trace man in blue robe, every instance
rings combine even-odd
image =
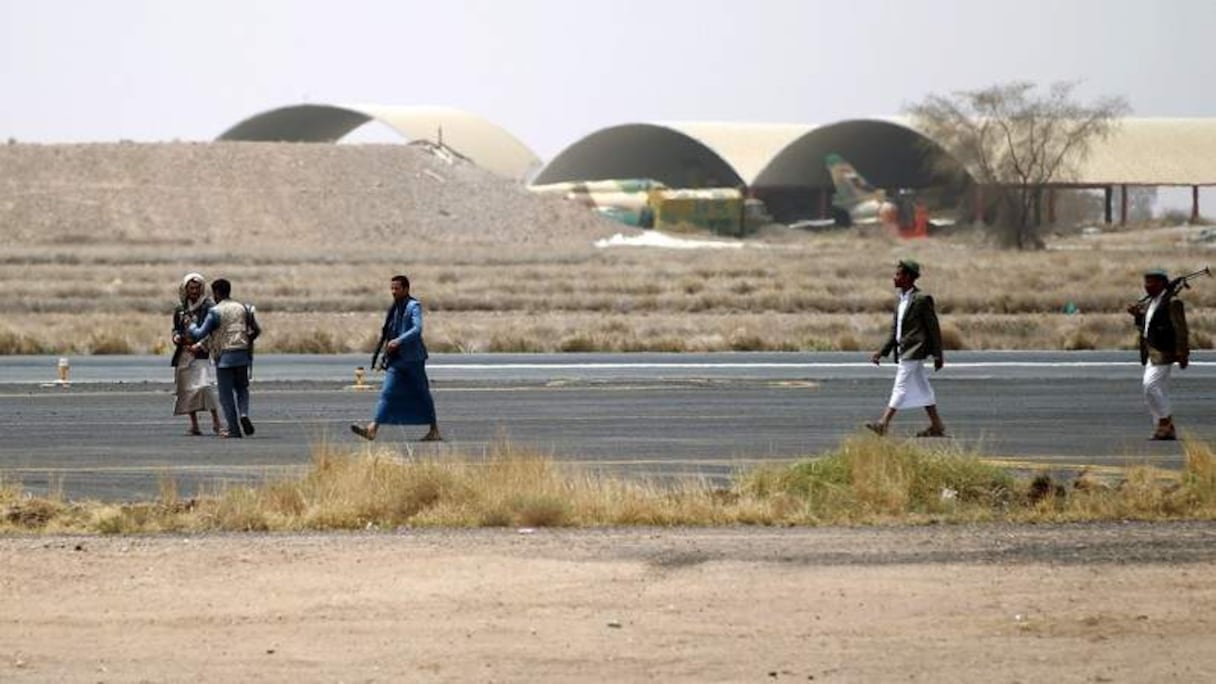
[[[387,313],[382,333],[386,376],[373,420],[365,425],[357,423],[351,425],[351,430],[364,439],[375,440],[380,424],[413,425],[429,425],[429,430],[421,441],[441,441],[441,437],[425,367],[428,354],[422,337],[423,323],[421,304],[410,296],[410,281],[405,275],[396,275],[391,280],[391,291],[394,302]]]

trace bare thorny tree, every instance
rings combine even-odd
[[[1105,97],[1085,106],[1072,98],[1077,82],[1056,82],[1041,93],[1033,82],[1014,82],[976,90],[928,96],[925,101],[907,108],[919,131],[940,146],[984,188],[999,191],[1003,211],[998,211],[997,226],[1006,229],[1009,241],[1022,249],[1040,247],[1037,218],[1044,186],[1074,174],[1079,164],[1087,157],[1094,142],[1109,137],[1130,107],[1123,97]]]

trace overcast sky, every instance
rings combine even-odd
[[[683,120],[820,123],[856,116],[892,114],[931,93],[973,88],[1016,79],[1044,82],[1082,78],[1081,96],[1124,95],[1138,116],[1216,116],[1216,59],[1209,44],[1216,31],[1216,2],[1209,0],[831,0],[598,0],[341,0],[0,0],[0,137],[33,142],[207,140],[258,111],[301,102],[442,105],[468,109],[505,127],[546,160],[581,137],[604,126],[637,121]]]

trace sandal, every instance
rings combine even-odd
[[[196,428],[190,428],[184,433],[188,436],[201,436],[202,433],[200,429]]]
[[[931,426],[916,433],[915,437],[928,438],[943,438],[948,436],[944,429],[938,429]]]
[[[370,441],[375,439],[375,436],[364,426],[357,423],[353,423],[349,426],[351,431],[362,438]]]
[[[886,428],[880,423],[865,423],[864,427],[879,436],[885,436]]]

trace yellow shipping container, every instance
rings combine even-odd
[[[709,188],[705,189],[653,190],[650,194],[650,204],[654,212],[654,227],[658,229],[674,229],[681,225],[701,227],[723,235],[742,236],[744,232],[744,196],[739,190],[732,188]]]

